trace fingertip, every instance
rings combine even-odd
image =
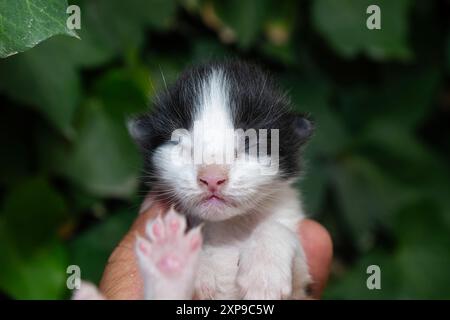
[[[319,299],[321,295],[328,279],[333,255],[333,246],[332,239],[328,231],[320,224],[315,221],[308,219],[304,219],[299,226],[299,232],[301,240],[306,256],[311,276],[313,280],[312,288],[312,296]]]
[[[327,229],[316,221],[309,219],[304,219],[300,224],[299,229],[301,237],[307,242],[307,244],[314,247],[315,251],[322,253],[324,261],[331,261],[333,253],[333,244],[331,236]]]

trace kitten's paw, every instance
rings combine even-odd
[[[281,268],[271,264],[272,263],[265,263],[262,261],[255,261],[252,263],[241,264],[239,270],[236,281],[241,293],[242,298],[248,300],[272,300],[289,299],[292,294],[292,274],[290,268]],[[289,266],[291,264],[285,264]]]
[[[83,281],[81,283],[80,289],[76,289],[72,297],[72,300],[105,300],[105,298],[99,291],[96,286],[90,283]]]
[[[151,285],[156,287],[151,289],[157,299],[159,295],[170,295],[170,291],[178,286],[178,289],[188,291],[194,280],[196,264],[202,244],[202,239],[201,232],[199,227],[193,229],[186,233],[186,218],[177,213],[172,207],[164,218],[159,217],[154,220],[149,222],[146,228],[146,238],[138,236],[136,243],[136,251],[138,258],[140,268],[145,279],[153,279],[148,283],[153,282]]]

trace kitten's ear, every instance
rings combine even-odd
[[[146,115],[135,117],[127,120],[127,126],[129,133],[135,142],[141,149],[145,149],[150,147],[150,145],[152,134],[152,124],[150,116]]]
[[[300,140],[304,143],[311,137],[314,131],[314,124],[312,120],[306,115],[294,115],[295,119],[294,123],[295,129],[295,131]]]

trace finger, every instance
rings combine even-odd
[[[299,226],[299,234],[306,256],[310,273],[313,281],[311,288],[312,298],[319,299],[321,296],[328,279],[333,253],[333,247],[330,235],[324,227],[315,221],[308,219],[304,219]]]
[[[155,202],[149,209],[139,215],[128,232],[115,249],[108,260],[107,264],[100,283],[100,289],[108,299],[118,299],[122,300],[137,299],[143,299],[142,283],[134,249],[136,238],[136,234],[144,235],[147,222],[151,219],[166,211],[166,207],[163,204]]]

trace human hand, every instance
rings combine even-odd
[[[111,255],[106,266],[100,285],[100,291],[104,294],[107,299],[143,299],[143,282],[141,278],[134,249],[134,245],[136,240],[136,234],[144,234],[145,226],[148,220],[153,218],[167,210],[163,205],[156,203],[143,213],[139,215],[129,231],[115,249]],[[311,288],[312,299],[319,299],[325,287],[328,278],[332,256],[332,242],[329,234],[324,227],[312,220],[308,219],[304,219],[300,224],[298,228],[298,234],[304,249],[313,281]]]

